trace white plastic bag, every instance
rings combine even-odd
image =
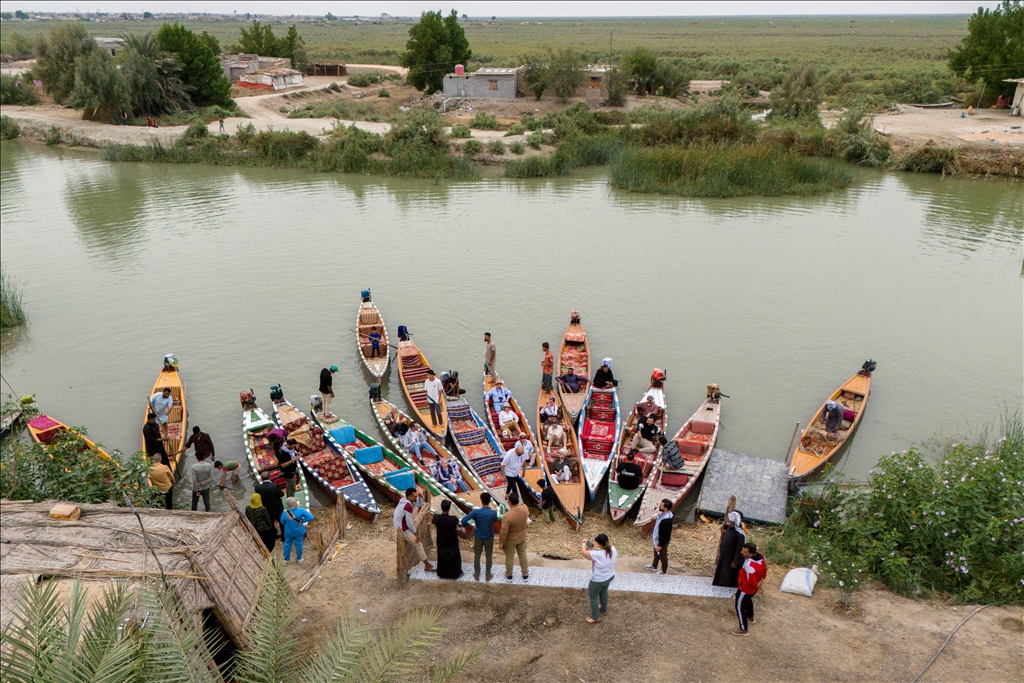
[[[811,597],[817,580],[818,568],[816,564],[811,568],[798,568],[790,570],[785,577],[780,588],[780,592],[786,592]]]

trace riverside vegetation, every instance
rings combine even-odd
[[[18,282],[0,268],[0,329],[22,325],[27,321],[23,305],[23,292]]]

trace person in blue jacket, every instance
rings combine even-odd
[[[284,542],[283,559],[286,564],[290,562],[291,549],[294,544],[298,565],[303,563],[302,551],[303,541],[309,522],[313,521],[314,517],[309,511],[299,507],[297,499],[289,496],[286,500],[286,509],[282,512],[280,520],[284,531]]]

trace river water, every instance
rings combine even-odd
[[[295,404],[306,405],[322,367],[337,363],[335,413],[376,434],[366,400],[367,383],[351,332],[361,289],[369,286],[391,332],[406,324],[436,370],[456,369],[479,411],[484,331],[493,333],[501,374],[524,406],[535,406],[542,340],[556,348],[572,309],[579,308],[596,358],[612,357],[624,406],[640,398],[653,366],[666,369],[670,425],[673,431],[701,404],[707,382],[719,383],[727,399],[719,447],[783,460],[796,421],[804,423],[827,395],[871,357],[878,362],[866,417],[837,467],[852,479],[863,479],[879,457],[936,435],[967,435],[1022,407],[1022,282],[1020,278],[1024,207],[1019,183],[862,171],[851,189],[822,197],[698,200],[631,194],[611,189],[602,169],[562,179],[445,183],[261,169],[106,163],[92,153],[4,141],[0,182],[0,245],[4,270],[22,282],[29,324],[3,336],[2,374],[19,393],[35,393],[42,410],[70,424],[87,426],[92,437],[111,449],[137,450],[142,411],[164,354],[176,353],[187,385],[190,422],[213,435],[219,457],[243,461],[238,391],[252,387],[265,407],[270,385],[280,383]],[[383,390],[404,406],[396,373],[390,371]],[[252,486],[246,472],[236,498]]]

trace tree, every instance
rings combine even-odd
[[[673,98],[677,97],[688,89],[690,80],[690,76],[682,71],[679,67],[669,62],[662,61],[657,64],[655,75],[656,92],[667,97]]]
[[[309,58],[304,41],[300,37],[296,40],[291,57],[293,68],[300,71],[305,72],[309,63]]]
[[[409,29],[410,38],[406,45],[406,49],[401,58],[401,64],[409,69],[407,81],[419,90],[429,94],[441,90],[443,86],[443,76],[452,71],[457,63],[466,64],[473,55],[463,29],[459,24],[457,12],[453,9],[448,16],[443,18],[440,11],[430,11],[422,13],[420,21]]]
[[[548,67],[548,61],[539,55],[532,55],[524,59],[524,67],[523,76],[524,82],[528,90],[534,94],[537,100],[541,99],[544,92],[549,86]]]
[[[658,67],[657,57],[646,47],[638,46],[625,55],[622,62],[622,68],[633,84],[633,89],[639,93],[654,93],[656,86],[656,79]]]
[[[78,57],[97,51],[97,46],[79,22],[59,24],[38,39],[35,50],[37,62],[33,70],[34,76],[42,81],[44,90],[59,104],[66,104],[75,83],[75,62]]]
[[[607,87],[608,91],[607,104],[610,106],[625,106],[628,89],[625,76],[620,69],[616,67],[612,67],[607,73]]]
[[[584,63],[582,56],[571,48],[564,48],[556,52],[551,50],[548,61],[548,77],[551,88],[560,102],[567,103],[586,82],[587,76],[583,69]]]
[[[204,30],[199,36],[200,40],[208,46],[214,54],[219,56],[222,52],[221,46],[218,39]]]
[[[770,100],[772,108],[772,117],[795,119],[807,117],[818,120],[818,105],[821,100],[821,84],[817,69],[811,65],[802,65],[790,71],[780,85],[771,91]]]
[[[14,14],[15,18],[23,20],[29,19],[29,15],[25,12],[21,10],[16,10]]]
[[[218,105],[228,109],[234,109],[235,105],[230,96],[231,84],[224,75],[218,58],[209,47],[195,33],[176,23],[164,24],[157,34],[157,39],[160,49],[165,52],[174,53],[181,66],[181,78],[190,101],[196,106]]]
[[[113,123],[119,119],[121,111],[132,107],[123,75],[111,57],[104,51],[94,50],[88,54],[80,56],[75,63],[75,83],[67,103],[73,107],[95,110],[96,119],[103,115]]]
[[[242,27],[239,45],[240,52],[269,56],[278,56],[278,39],[274,36],[271,25],[267,23],[261,23],[258,19],[254,19],[251,23],[249,28]]]
[[[189,107],[189,99],[181,78],[181,67],[173,55],[161,51],[156,37],[150,32],[142,36],[124,35],[125,48],[119,52],[118,58],[129,94],[133,112],[142,116],[153,115]]]
[[[968,35],[962,40],[960,45],[949,53],[948,61],[951,71],[972,81],[981,80],[990,95],[1002,92],[1007,89],[1002,79],[1019,76],[1024,70],[1024,5],[1018,0],[1004,0],[1000,6],[992,10],[981,8],[968,20]]]

